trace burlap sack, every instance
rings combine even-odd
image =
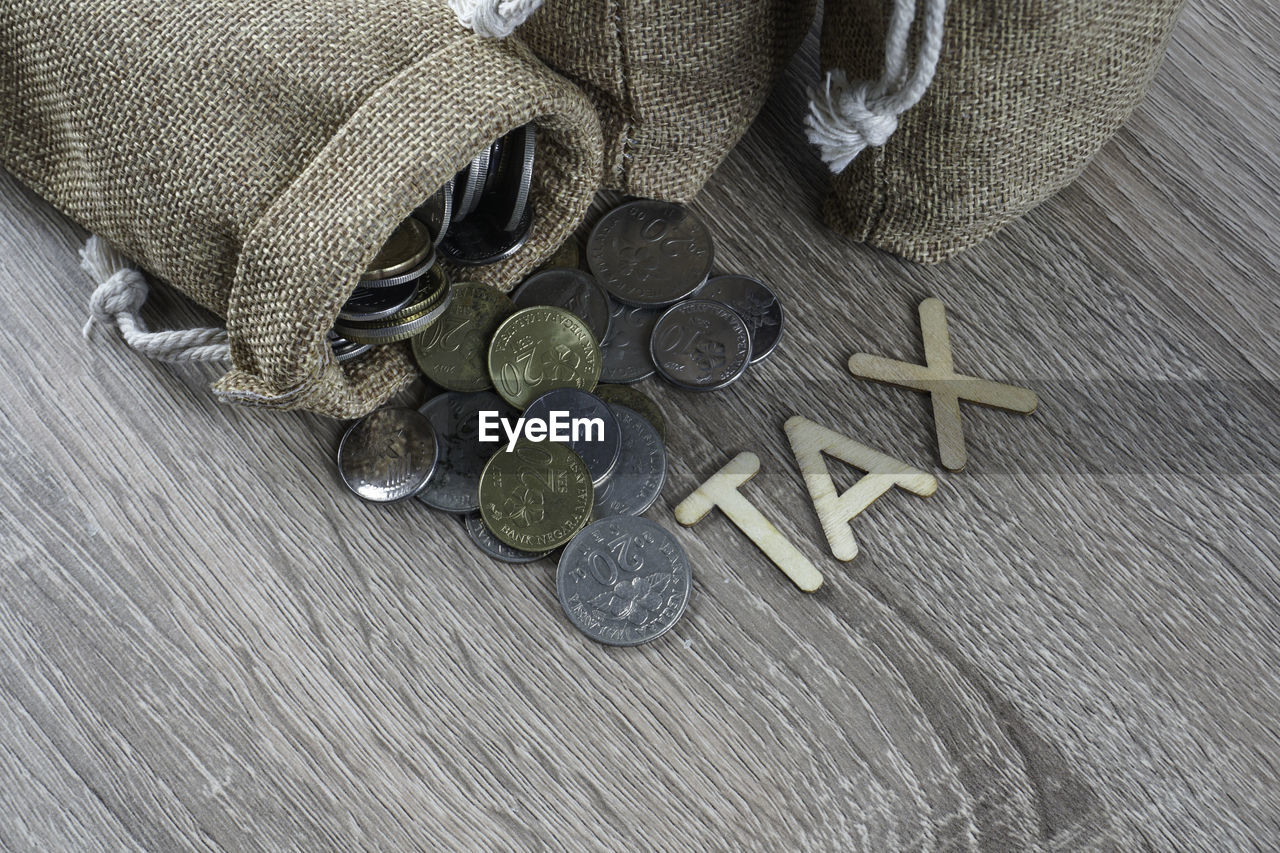
[[[813,20],[815,0],[734,0],[720,3],[703,0],[548,0],[515,32],[554,68],[583,87],[600,112],[605,140],[605,186],[634,195],[684,202],[694,196],[747,129],[764,102],[773,82],[794,53]]]
[[[864,150],[836,179],[825,211],[831,225],[855,238],[920,262],[936,262],[979,242],[1071,181],[1125,120],[1141,98],[1160,61],[1183,0],[956,0],[946,9],[939,62],[932,82],[919,104],[905,113],[885,145]],[[823,68],[843,68],[850,80],[876,80],[885,65],[885,42],[893,3],[886,0],[830,0],[825,4],[822,43]]]
[[[324,337],[364,268],[396,225],[493,139],[530,120],[539,124],[533,237],[516,256],[474,274],[506,287],[558,246],[580,220],[597,186],[602,154],[598,120],[590,102],[516,41],[483,40],[468,32],[444,4],[411,0],[5,0],[0,5],[0,163],[37,192],[152,272],[227,320],[234,368],[214,386],[224,400],[353,417],[375,408],[415,374],[406,345],[382,347],[373,355],[339,367]]]

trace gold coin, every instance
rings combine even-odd
[[[607,403],[621,405],[631,409],[641,415],[655,427],[662,441],[666,442],[666,428],[665,419],[660,409],[654,401],[629,385],[613,384],[599,384],[592,393]]]
[[[568,311],[550,306],[533,306],[515,312],[503,322],[495,333],[488,351],[488,370],[496,390],[508,402],[522,410],[544,392],[568,386],[590,392],[597,383],[602,365],[599,345],[584,321]]]
[[[361,277],[362,280],[376,280],[390,278],[410,271],[427,259],[433,250],[433,240],[429,229],[416,218],[409,217],[400,224],[388,239]]]
[[[568,543],[590,520],[594,499],[591,474],[579,456],[567,447],[551,442],[536,443],[523,439],[509,452],[504,448],[495,453],[483,469],[479,487],[481,513],[486,526],[505,544],[526,551],[545,551]]]
[[[413,339],[413,355],[420,369],[428,379],[447,390],[463,392],[480,391],[491,387],[486,358],[489,342],[504,319],[515,311],[515,306],[506,295],[489,286],[474,282],[458,282],[452,286],[452,302],[440,319],[427,331]]]

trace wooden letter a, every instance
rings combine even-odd
[[[796,414],[785,422],[785,430],[820,521],[836,558],[845,561],[852,560],[859,551],[850,522],[878,498],[896,485],[923,497],[933,494],[938,485],[935,477]],[[849,490],[838,497],[823,454],[835,457],[867,473]]]

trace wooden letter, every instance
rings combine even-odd
[[[845,561],[854,559],[859,551],[850,522],[891,487],[898,486],[923,497],[932,496],[938,485],[935,477],[796,414],[785,422],[785,430],[821,523],[836,558]],[[823,453],[828,454],[868,473],[844,494],[837,496]]]
[[[963,469],[967,461],[959,401],[963,400],[1026,414],[1035,410],[1038,401],[1035,392],[1014,386],[956,373],[954,369],[944,304],[936,298],[929,298],[920,303],[919,310],[926,365],[898,361],[858,352],[849,358],[848,367],[855,376],[926,392],[931,395],[940,460],[947,469],[957,471]]]
[[[676,519],[682,525],[691,526],[703,519],[711,510],[717,507],[791,579],[804,592],[813,592],[823,584],[823,577],[808,559],[738,491],[738,487],[750,480],[760,469],[760,459],[755,453],[743,452],[735,457],[675,508]]]

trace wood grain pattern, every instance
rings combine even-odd
[[[75,264],[82,233],[9,179],[1,178],[0,402],[0,847],[7,850],[418,849],[453,847],[580,849],[1242,849],[1274,847],[1280,837],[1280,682],[1277,474],[1280,168],[1273,130],[1280,21],[1272,4],[1190,5],[1150,98],[1075,185],[990,242],[939,268],[918,268],[832,235],[818,221],[823,174],[799,135],[805,84],[817,74],[813,43],[696,205],[716,233],[719,269],[754,273],[777,287],[790,312],[788,339],[737,386],[709,396],[646,382],[669,420],[670,483],[650,516],[676,532],[696,565],[689,614],[663,641],[633,650],[598,647],[576,634],[558,610],[550,563],[502,566],[475,554],[458,522],[415,505],[363,506],[342,489],[331,464],[340,424],[215,405],[207,367],[149,364],[110,340],[79,337],[88,290]],[[970,406],[967,471],[937,472],[928,399],[848,377],[844,362],[858,350],[921,362],[914,307],[928,295],[945,300],[955,341],[982,341],[981,356],[958,344],[956,368],[1036,389],[1041,407],[1032,419]],[[892,491],[857,518],[858,559],[832,561],[781,427],[795,411],[941,477],[929,501]],[[675,525],[671,507],[739,450],[759,453],[763,470],[742,489],[827,576],[820,592],[802,595],[719,514],[688,530]],[[193,309],[160,291],[147,311],[156,326],[203,322]]]

